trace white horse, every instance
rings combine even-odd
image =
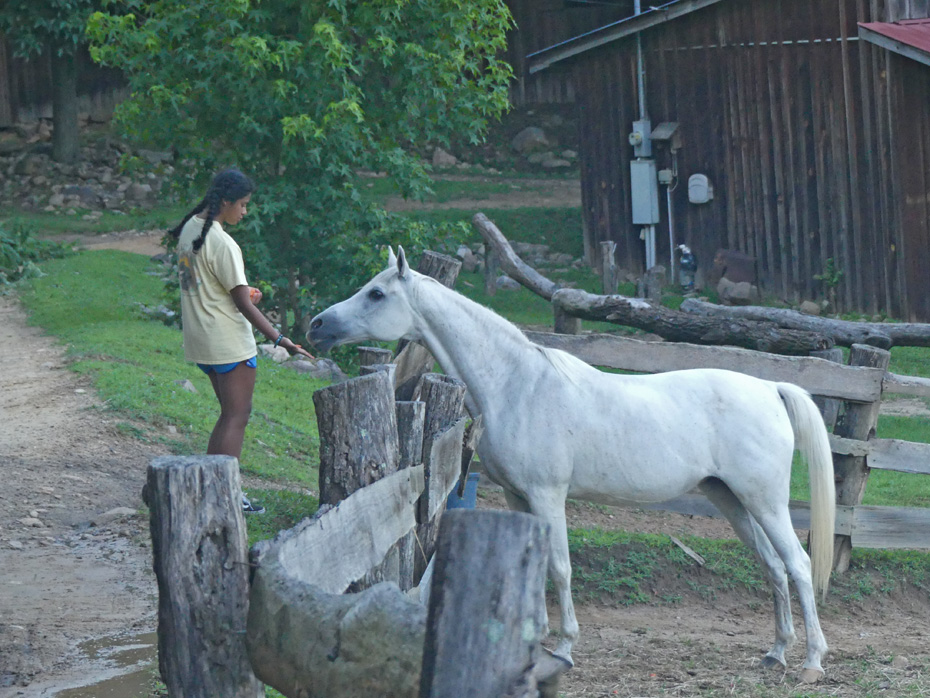
[[[424,342],[445,372],[467,385],[466,405],[472,416],[483,415],[485,430],[477,450],[490,478],[503,487],[510,508],[530,512],[551,523],[552,539],[549,573],[559,597],[562,636],[555,652],[568,659],[579,630],[571,597],[565,501],[568,497],[615,505],[662,502],[699,488],[730,521],[740,538],[756,552],[774,591],[776,641],[763,660],[764,665],[786,667],[784,651],[795,640],[787,576],[796,584],[806,630],[807,653],[800,679],[811,682],[823,677],[821,659],[827,649],[816,610],[816,596],[825,595],[832,566],[835,502],[831,451],[822,418],[807,392],[793,384],[769,382],[732,371],[700,369],[641,376],[606,374],[564,352],[532,344],[518,328],[494,312],[410,269],[401,248],[396,257],[391,250],[388,267],[352,296],[314,317],[307,337],[321,352],[345,343],[406,339]],[[790,472],[795,445],[805,455],[810,471],[813,567],[793,528],[788,509]]]

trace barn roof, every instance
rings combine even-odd
[[[925,64],[930,65],[930,19],[915,19],[889,23],[859,23],[859,34],[860,38],[904,56],[918,61]]]
[[[632,36],[646,29],[675,19],[716,3],[721,0],[673,0],[663,4],[652,6],[638,14],[604,26],[526,56],[530,74],[544,70],[554,64],[590,50],[599,46]]]

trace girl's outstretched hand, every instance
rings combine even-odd
[[[291,356],[297,354],[313,359],[316,358],[299,345],[294,343],[288,338],[282,338],[278,346],[285,348]]]

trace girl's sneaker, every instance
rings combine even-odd
[[[246,497],[245,492],[242,495],[242,500],[243,512],[246,514],[260,514],[265,512],[265,508],[259,504],[252,502]]]

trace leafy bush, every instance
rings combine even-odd
[[[0,288],[9,286],[21,280],[42,276],[42,272],[36,263],[47,259],[61,257],[71,252],[65,245],[35,239],[31,235],[31,230],[22,224],[14,223],[0,223]]]

